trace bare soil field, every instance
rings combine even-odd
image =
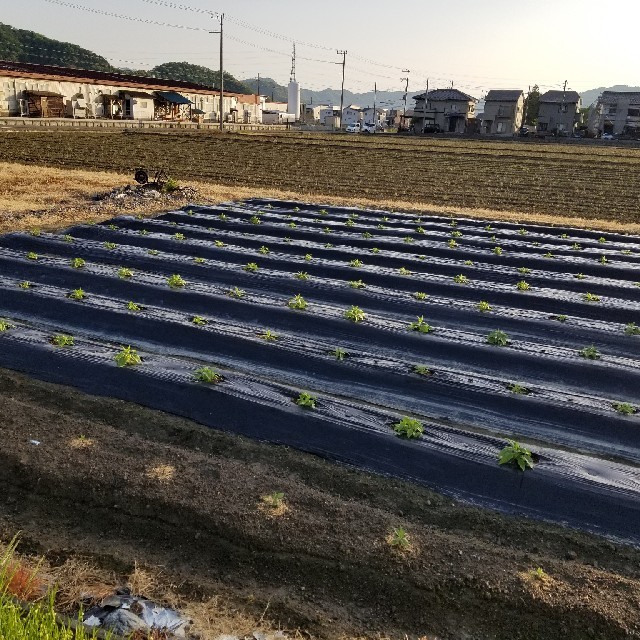
[[[356,137],[300,134],[220,134],[197,132],[154,132],[16,131],[4,130],[0,136],[0,161],[27,164],[121,172],[131,175],[135,167],[164,168],[179,180],[210,182],[222,185],[341,197],[414,203],[471,210],[505,211],[520,216],[532,214],[588,220],[608,220],[623,224],[639,224],[637,202],[640,189],[640,150],[616,147],[400,138],[389,136]]]

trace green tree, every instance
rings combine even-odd
[[[215,71],[207,67],[186,62],[168,62],[157,66],[150,70],[144,75],[171,80],[183,81],[196,83],[211,87],[219,88],[219,71]],[[251,89],[230,74],[225,71],[224,76],[225,90],[233,93],[252,94]]]
[[[528,125],[535,125],[537,122],[539,112],[540,98],[540,92],[539,87],[536,83],[529,92],[525,104],[525,123]]]

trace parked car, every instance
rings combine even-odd
[[[520,127],[518,134],[521,137],[528,137],[530,132],[530,131],[529,127],[525,125]]]
[[[361,132],[363,133],[372,134],[376,132],[376,126],[373,124],[368,123],[364,123],[361,128]]]
[[[351,133],[359,133],[361,130],[361,126],[359,122],[348,125],[346,128],[346,132]]]

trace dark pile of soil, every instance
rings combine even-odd
[[[36,382],[10,371],[0,371],[0,522],[3,537],[22,530],[25,548],[54,558],[88,553],[103,565],[124,573],[137,562],[163,566],[195,601],[222,592],[242,606],[263,609],[268,602],[270,617],[285,627],[323,638],[376,635],[470,639],[640,638],[640,551],[581,533],[467,507],[411,484],[356,472],[286,448],[262,444],[201,427],[194,423],[119,401],[91,397],[67,388]],[[283,491],[288,509],[278,516],[263,507],[262,496]],[[407,530],[412,547],[403,553],[388,545],[388,535],[399,526]],[[541,567],[545,573],[539,578],[528,572]]]

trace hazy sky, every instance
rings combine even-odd
[[[382,90],[402,90],[403,69],[410,69],[410,93],[423,90],[428,77],[431,87],[455,86],[479,98],[488,88],[524,88],[537,82],[542,88],[560,88],[565,79],[577,91],[617,84],[640,85],[637,47],[640,0],[617,0],[613,16],[602,1],[588,0],[402,0],[398,2],[304,2],[289,0],[26,0],[21,2],[0,0],[0,22],[84,46],[106,57],[113,65],[143,68],[167,61],[183,60],[218,68],[218,36],[207,33],[218,25],[205,11],[225,11],[225,69],[239,78],[255,77],[259,73],[283,83],[289,81],[291,42],[298,42],[297,78],[305,89],[339,88],[341,75],[336,49],[347,49],[346,88],[359,92],[371,90],[375,81]],[[80,7],[132,18],[180,25],[176,28],[84,11]]]

